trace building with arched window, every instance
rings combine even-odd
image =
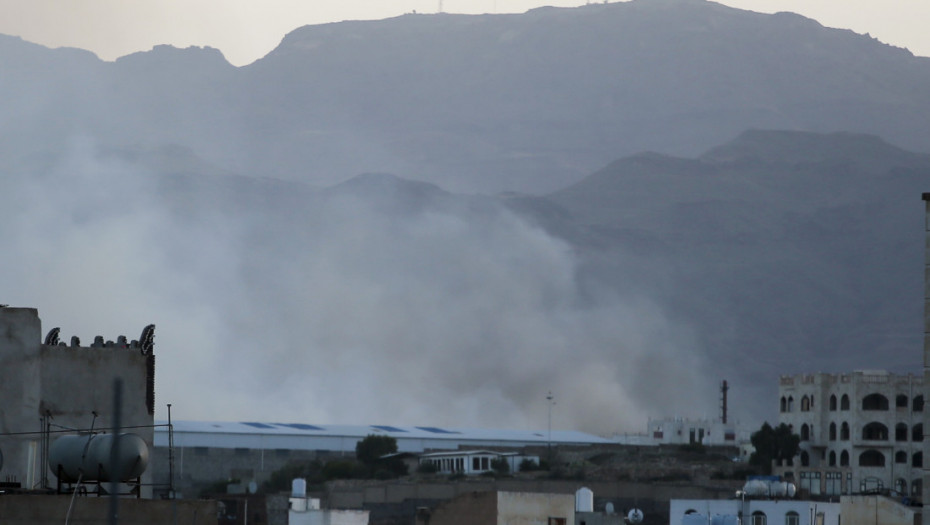
[[[834,496],[878,489],[895,490],[917,500],[921,499],[923,467],[923,423],[924,397],[922,376],[910,374],[894,374],[884,371],[867,370],[844,374],[806,374],[781,377],[779,387],[779,422],[789,425],[801,438],[799,455],[790,464],[774,465],[775,473],[797,484],[800,494],[815,496]]]

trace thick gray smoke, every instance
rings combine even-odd
[[[1,230],[8,252],[1,265],[3,303],[39,308],[44,330],[60,325],[63,339],[78,334],[85,343],[98,334],[112,340],[122,333],[134,339],[145,324],[156,323],[156,393],[161,417],[168,402],[179,419],[294,421],[324,423],[441,425],[467,427],[545,428],[548,390],[556,396],[552,427],[600,432],[643,431],[647,416],[705,414],[714,409],[715,394],[687,328],[675,325],[649,297],[622,297],[607,289],[582,293],[578,278],[579,264],[570,246],[487,199],[461,198],[430,190],[413,200],[385,178],[373,178],[363,191],[307,192],[306,199],[243,206],[229,205],[253,197],[232,189],[233,199],[215,200],[215,189],[170,190],[172,180],[116,157],[101,155],[90,141],[76,139],[67,153],[40,173],[6,179],[0,201],[8,216]]]

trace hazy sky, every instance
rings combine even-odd
[[[91,50],[106,61],[160,44],[171,44],[178,47],[208,46],[220,49],[232,64],[243,65],[262,57],[277,45],[285,34],[300,26],[350,19],[375,19],[395,16],[411,12],[436,13],[442,3],[443,11],[451,13],[493,13],[520,12],[542,5],[569,7],[591,3],[577,0],[556,0],[545,2],[534,0],[348,0],[333,2],[286,0],[150,0],[143,2],[120,0],[0,0],[0,33],[16,36],[51,47],[68,46]],[[916,55],[930,56],[930,34],[924,27],[930,16],[930,2],[922,0],[725,0],[722,4],[762,12],[793,11],[814,19],[826,26],[848,28],[860,33],[868,33],[884,42],[909,49]]]

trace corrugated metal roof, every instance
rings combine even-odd
[[[431,426],[361,425],[324,425],[297,423],[249,422],[173,421],[174,435],[185,434],[238,435],[249,436],[285,436],[304,437],[308,436],[350,438],[362,438],[371,434],[386,435],[405,440],[415,439],[446,440],[458,442],[470,441],[536,443],[577,444],[613,443],[613,441],[595,435],[577,431],[552,430],[551,435],[546,431],[522,430],[446,428]],[[155,430],[156,434],[167,434],[166,426],[158,426]],[[166,421],[159,421],[157,425],[165,425]]]

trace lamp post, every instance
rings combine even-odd
[[[549,468],[551,468],[552,459],[551,448],[551,421],[552,407],[555,403],[554,398],[551,391],[549,391],[546,398],[547,400],[548,417],[547,430],[548,434],[547,439],[547,448],[548,460],[550,464]]]

